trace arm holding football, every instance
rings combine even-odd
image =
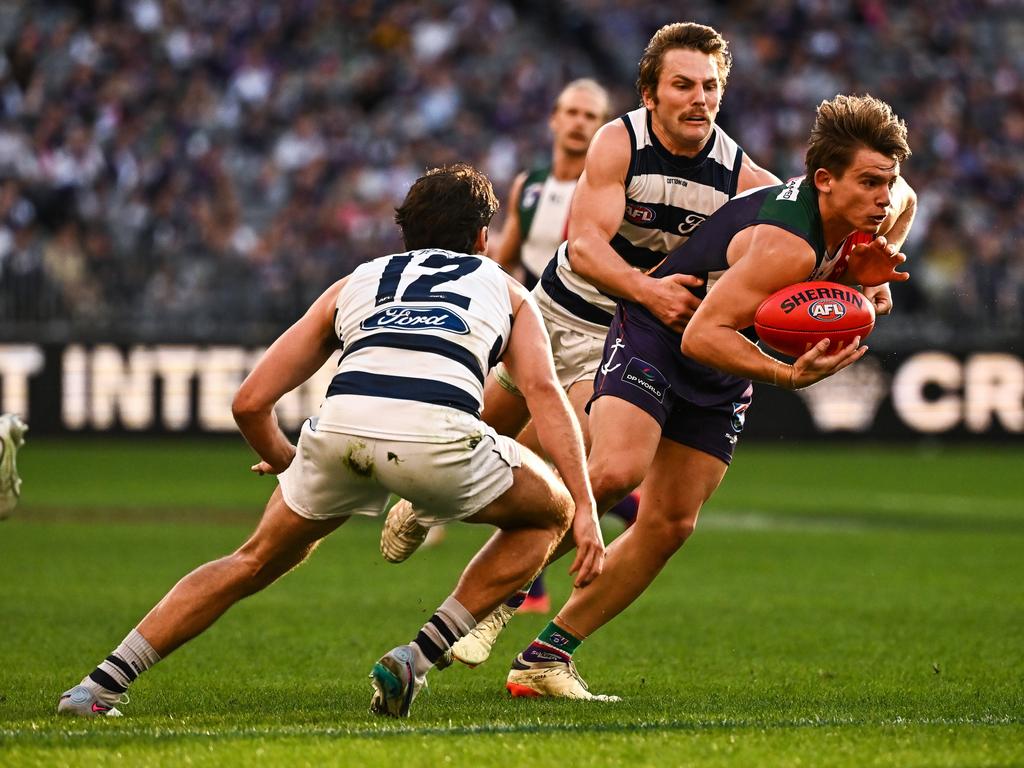
[[[804,279],[814,267],[815,253],[804,240],[780,228],[769,225],[756,225],[737,234],[729,248],[729,260],[732,265],[712,287],[683,334],[681,348],[684,354],[706,365],[740,377],[794,389],[805,386],[834,373],[862,356],[865,349],[852,345],[834,355],[827,355],[828,340],[817,344],[790,366],[766,354],[738,331],[753,324],[755,313],[762,302],[778,290]]]

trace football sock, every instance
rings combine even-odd
[[[530,592],[531,589],[534,582],[532,581],[525,585],[508,599],[505,601],[504,605],[512,609],[513,611],[518,609],[522,604]]]
[[[543,597],[547,592],[543,577],[543,570],[536,578],[530,586],[528,592],[528,596],[536,598]]]
[[[417,677],[423,676],[441,657],[451,646],[476,626],[476,619],[453,597],[448,597],[422,628],[412,643],[415,654],[414,666]]]
[[[609,510],[609,513],[618,516],[624,523],[627,528],[635,522],[638,510],[639,502],[639,491],[633,491]]]
[[[522,654],[523,660],[529,662],[544,662],[557,661],[568,662],[575,651],[583,641],[559,625],[553,619]]]
[[[160,658],[143,636],[134,628],[122,642],[95,670],[82,680],[81,684],[93,690],[101,701],[107,704],[112,704],[123,694],[138,675],[153,666]]]

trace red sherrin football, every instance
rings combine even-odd
[[[794,284],[775,293],[762,302],[755,315],[755,329],[758,336],[766,345],[787,355],[798,357],[824,338],[832,339],[827,354],[834,354],[859,335],[862,340],[873,330],[875,319],[874,307],[866,297],[854,288],[827,281],[811,281]]]

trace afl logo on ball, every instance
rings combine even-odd
[[[831,299],[820,299],[808,305],[808,313],[810,317],[816,320],[826,322],[833,322],[842,318],[846,313],[846,309],[843,303],[839,301]]]

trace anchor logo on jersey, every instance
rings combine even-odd
[[[746,413],[750,406],[750,402],[732,403],[732,427],[735,432],[741,432],[745,425]],[[735,437],[732,441],[735,446]]]
[[[608,360],[601,368],[601,373],[606,376],[611,372],[615,370],[621,366],[621,363],[616,363],[613,367],[611,364],[615,358],[619,349],[625,348],[621,336],[614,341]]]

